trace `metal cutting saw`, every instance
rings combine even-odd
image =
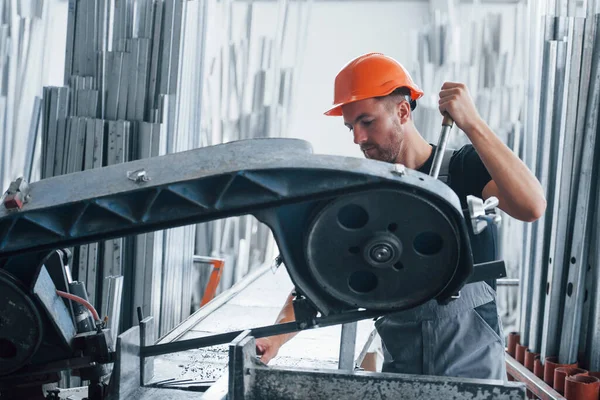
[[[229,382],[223,398],[238,399],[266,398],[254,390],[260,376],[270,380],[282,371],[256,360],[253,338],[368,319],[417,306],[433,299],[443,304],[454,300],[466,283],[505,276],[502,260],[474,266],[470,241],[493,216],[496,206],[471,197],[465,211],[453,190],[434,177],[398,165],[357,158],[313,154],[311,146],[303,140],[274,138],[245,140],[49,178],[29,184],[21,179],[10,184],[0,207],[0,397],[4,399],[34,399],[59,398],[59,392],[46,390],[49,383],[58,382],[58,371],[69,370],[89,382],[88,399],[163,398],[166,394],[141,394],[152,373],[152,356],[230,342]],[[295,286],[295,322],[158,345],[147,334],[151,316],[118,337],[116,343],[98,315],[88,312],[83,284],[71,281],[65,265],[70,247],[109,239],[251,213],[271,229],[280,252],[280,259]],[[516,383],[414,377],[409,380],[423,386],[441,384],[459,385],[466,394],[485,388],[521,397],[525,390]],[[336,377],[351,399],[352,384],[367,379],[388,388],[408,382],[403,375],[340,372]],[[180,393],[167,398],[188,398],[189,393]],[[268,398],[289,398],[272,391]],[[309,379],[326,379],[318,374]]]

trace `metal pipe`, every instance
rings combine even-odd
[[[596,170],[593,162],[597,148],[596,134],[597,122],[597,114],[600,101],[600,15],[595,15],[596,29],[592,69],[592,76],[586,113],[586,125],[581,166],[581,178],[577,189],[576,218],[573,231],[568,281],[559,357],[559,363],[571,363],[577,361],[582,313],[582,307],[585,291],[584,278],[588,263],[588,244],[592,211],[590,207],[591,203],[591,196],[596,186],[596,179],[592,179]]]
[[[527,26],[529,27],[528,46],[532,47],[527,49],[529,55],[527,73],[528,80],[527,93],[525,131],[535,133],[539,132],[540,117],[542,110],[540,106],[542,101],[542,92],[541,88],[543,83],[540,73],[548,62],[548,52],[544,46],[540,46],[543,42],[544,36],[553,31],[553,18],[542,19],[543,1],[532,1],[527,3],[529,18]],[[523,267],[521,271],[520,310],[520,320],[521,340],[523,345],[528,345],[530,336],[530,324],[532,311],[533,291],[534,282],[533,277],[534,270],[533,263],[533,258],[535,254],[535,238],[538,231],[537,223],[526,224],[524,229],[525,243],[523,257]],[[537,163],[538,135],[534,134],[525,137],[524,157],[529,167],[533,172]]]
[[[551,220],[546,227],[546,215],[535,222],[537,229],[532,254],[532,263],[529,267],[533,270],[531,311],[528,347],[532,352],[539,352],[542,330],[542,323],[545,295],[544,295],[547,270],[546,256],[548,248],[546,239]],[[551,135],[547,132],[551,132],[554,103],[555,72],[558,42],[551,40],[545,43],[544,59],[547,61],[544,65],[542,80],[545,91],[541,101],[540,128],[539,133],[543,140],[538,147],[541,154],[548,154],[548,156],[538,158],[536,173],[546,193],[546,198],[551,192],[548,179],[549,169],[549,159]],[[547,209],[547,213],[551,219],[551,212]]]
[[[446,149],[449,136],[454,123],[452,119],[448,114],[444,114],[442,124],[442,129],[438,140],[438,144],[436,148],[430,172],[430,176],[437,179],[439,174],[444,155]]]
[[[532,372],[530,371],[508,354],[506,354],[506,367],[508,375],[512,376],[517,381],[525,383],[529,391],[531,391],[539,400],[565,400],[565,398],[557,392],[549,385],[539,378]]]
[[[557,56],[554,105],[554,109],[551,129],[550,165],[548,177],[548,183],[549,187],[547,201],[549,206],[546,213],[547,223],[545,241],[548,240],[549,249],[546,257],[542,262],[547,264],[547,277],[541,330],[542,330],[540,353],[543,360],[549,356],[555,356],[558,350],[559,328],[561,320],[562,298],[560,294],[564,285],[564,238],[566,234],[566,214],[559,212],[559,201],[562,207],[567,203],[569,193],[567,185],[570,180],[570,169],[563,169],[566,173],[562,174],[564,163],[568,162],[570,155],[565,149],[565,127],[570,75],[570,62],[573,46],[573,25],[565,18],[559,18],[556,25],[559,32],[564,30],[564,25],[570,24],[569,34],[566,41],[557,41]],[[577,75],[574,82],[578,83]]]

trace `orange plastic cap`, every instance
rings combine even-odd
[[[341,107],[346,104],[369,98],[388,95],[400,87],[405,87],[410,90],[410,97],[414,101],[423,96],[422,92],[413,81],[408,72],[399,62],[392,58],[379,53],[367,53],[352,60],[344,66],[335,78],[333,107],[324,113],[329,116],[342,116]]]

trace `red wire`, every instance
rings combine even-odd
[[[92,314],[94,321],[99,321],[100,319],[98,314],[93,305],[84,299],[78,296],[68,293],[62,291],[56,290],[57,295],[63,297],[81,304],[87,308]]]

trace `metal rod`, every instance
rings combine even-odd
[[[64,85],[68,85],[71,77],[73,68],[74,50],[75,26],[75,19],[77,11],[77,0],[69,0],[68,3],[67,33],[66,43],[65,62]]]
[[[450,133],[453,126],[454,122],[451,117],[446,113],[443,118],[442,124],[442,128],[438,142],[435,152],[430,172],[430,176],[437,179],[439,174],[447,144]]]
[[[519,286],[520,284],[520,280],[515,278],[500,278],[502,279],[498,279],[496,282],[498,286]]]
[[[540,132],[540,124],[542,112],[543,91],[541,89],[544,82],[542,77],[544,68],[549,62],[549,52],[546,47],[536,45],[546,36],[552,36],[554,29],[554,22],[552,18],[541,19],[544,2],[528,2],[528,11],[531,18],[527,25],[531,28],[529,41],[533,47],[530,51],[528,74],[530,83],[528,87],[528,97],[526,119],[526,132]],[[536,249],[535,240],[538,230],[538,223],[525,224],[525,241],[521,284],[520,307],[520,319],[521,341],[524,346],[529,344],[531,334],[530,323],[532,319],[533,299],[533,293],[536,282],[534,278],[534,258]],[[541,135],[533,134],[528,137],[532,141],[526,140],[525,157],[530,169],[534,172],[538,161],[538,139]],[[543,53],[538,54],[540,47]],[[539,61],[541,58],[541,66]]]
[[[557,354],[561,313],[561,288],[564,281],[563,277],[564,273],[563,267],[564,251],[555,255],[555,250],[564,250],[564,247],[557,246],[557,242],[563,242],[566,234],[566,218],[561,218],[559,211],[559,201],[563,200],[561,206],[568,202],[568,193],[566,184],[570,179],[570,169],[566,171],[563,177],[563,158],[569,158],[569,153],[564,151],[566,116],[570,74],[570,60],[573,38],[571,34],[568,41],[557,41],[557,47],[554,107],[552,126],[550,131],[551,137],[549,160],[548,182],[554,182],[553,186],[548,192],[547,202],[549,206],[546,213],[547,224],[545,237],[549,248],[543,263],[547,263],[547,280],[542,321],[542,331],[540,351],[543,359]],[[565,18],[560,18],[557,22],[558,29],[569,22]]]
[[[533,271],[533,290],[532,295],[530,327],[528,347],[531,351],[540,352],[545,294],[545,286],[548,266],[547,262],[548,243],[545,239],[551,226],[551,220],[546,221],[547,216],[543,216],[536,222],[537,228],[531,267]],[[541,105],[543,111],[540,115],[540,135],[543,139],[538,147],[540,152],[549,156],[539,158],[537,165],[537,175],[546,193],[546,198],[551,193],[549,179],[549,162],[551,147],[551,135],[553,123],[555,78],[558,42],[553,40],[546,42],[545,47],[546,62],[542,77],[545,90]],[[550,209],[547,213],[551,219]]]
[[[224,333],[198,338],[178,341],[166,343],[140,348],[140,354],[145,357],[155,356],[211,346],[228,343],[245,331],[243,330]],[[372,311],[354,311],[350,312],[315,318],[317,325],[305,329],[312,329],[342,324],[373,318],[383,315],[385,313]],[[256,338],[265,337],[300,331],[299,324],[296,321],[253,328],[250,331],[250,335]]]
[[[26,156],[24,176],[27,181],[30,182],[32,177],[34,160],[35,148],[38,136],[42,107],[42,102],[41,98],[36,96],[34,99],[33,109],[31,122],[29,130],[27,150]]]

